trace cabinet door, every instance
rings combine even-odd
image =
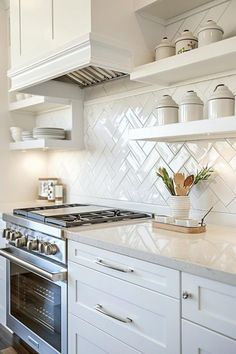
[[[236,340],[236,287],[214,281],[184,273],[182,275],[182,289],[191,295],[187,298],[182,300],[182,317],[191,321],[228,336]]]
[[[141,354],[141,352],[136,350],[121,342],[104,332],[82,320],[70,314],[68,320],[68,353],[71,354],[135,354]]]
[[[68,282],[69,288],[69,300],[68,304],[69,308],[69,312],[86,321],[112,336],[132,347],[146,354],[180,354],[180,304],[178,300],[124,281],[86,267],[69,262],[68,270],[69,276]]]
[[[182,322],[182,354],[232,354],[236,354],[236,341],[214,332],[200,326],[184,320]]]

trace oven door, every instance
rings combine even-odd
[[[67,354],[67,298],[66,269],[58,265],[26,252],[9,246],[8,248],[0,250],[0,254],[8,259],[7,265],[8,281],[8,305],[7,326],[39,353],[45,353],[49,354],[60,353]]]

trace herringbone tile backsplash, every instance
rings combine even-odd
[[[228,139],[217,141],[205,141],[186,143],[161,143],[128,141],[128,132],[130,128],[158,125],[158,118],[156,108],[158,101],[163,94],[170,94],[178,104],[187,90],[194,89],[205,102],[218,83],[225,83],[232,91],[236,93],[236,75],[215,79],[178,87],[139,94],[127,95],[127,91],[132,91],[136,86],[125,79],[87,90],[86,94],[85,117],[85,136],[86,150],[81,152],[51,153],[50,158],[50,173],[59,176],[67,186],[69,200],[79,197],[97,198],[106,204],[106,201],[119,201],[146,204],[164,207],[168,206],[169,195],[162,183],[157,177],[155,172],[159,166],[164,166],[175,171],[182,171],[188,173],[193,173],[207,164],[213,167],[215,171],[214,175],[210,181],[199,184],[191,193],[192,206],[196,210],[205,210],[213,206],[215,211],[222,213],[236,213],[236,139]],[[168,36],[174,39],[183,29],[187,28],[196,32],[200,25],[210,18],[215,20],[226,29],[227,34],[232,34],[235,27],[231,13],[235,6],[235,0],[223,2],[212,10],[194,15],[194,16],[168,26],[167,30]],[[43,124],[52,118],[48,116],[39,118],[39,124]],[[207,118],[207,110],[205,109],[205,118]],[[97,101],[92,101],[95,97]]]

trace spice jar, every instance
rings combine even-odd
[[[200,29],[198,32],[198,46],[201,47],[218,41],[222,40],[224,32],[222,28],[215,23],[217,22],[210,20],[208,20],[205,26],[201,28]]]
[[[165,94],[159,102],[157,108],[158,117],[158,121],[159,125],[162,125],[176,123],[178,122],[178,107],[177,103],[173,100],[171,96]]]
[[[191,91],[187,91],[180,104],[179,121],[181,122],[185,122],[199,120],[203,118],[203,103],[202,101],[193,90],[189,90]]]
[[[175,55],[175,45],[166,37],[164,37],[160,43],[155,49],[155,59],[156,61],[161,59]]]
[[[177,38],[175,42],[176,48],[176,54],[180,54],[194,49],[198,47],[198,41],[197,37],[194,36],[192,32],[188,30],[184,30],[181,35],[181,36]]]
[[[233,93],[231,92],[227,86],[223,84],[218,84],[220,85],[217,85],[213,93],[209,98],[208,101],[208,117],[209,119],[213,119],[221,117],[230,116],[234,115],[234,108],[235,102]]]

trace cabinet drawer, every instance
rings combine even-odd
[[[68,353],[71,354],[135,354],[141,354],[141,352],[136,350],[121,342],[116,339],[108,334],[104,332],[84,321],[70,314],[68,320]]]
[[[90,323],[105,332],[117,338],[117,339],[146,354],[165,354],[163,353],[179,354],[180,342],[179,334],[180,332],[180,305],[178,300],[121,280],[69,261],[69,312]]]
[[[188,298],[182,301],[182,317],[183,317],[197,323],[233,338],[236,339],[236,287],[199,277],[184,273],[182,275],[182,280],[183,292],[185,291],[191,294]]]
[[[69,260],[112,276],[141,286],[179,299],[180,289],[180,276],[178,271],[157,265],[108,251],[94,247],[71,241],[69,241]]]
[[[232,354],[236,354],[236,341],[214,332],[200,326],[184,320],[182,322],[182,337],[183,335],[182,344],[182,354]]]

